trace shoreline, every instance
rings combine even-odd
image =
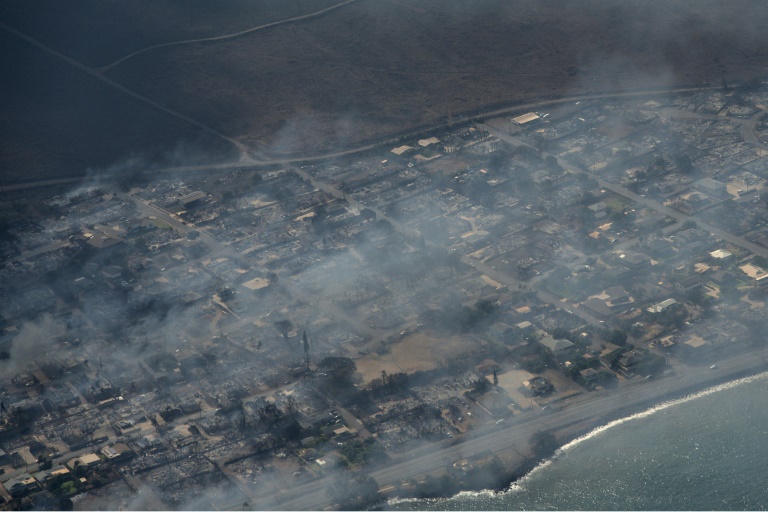
[[[425,499],[438,501],[452,499],[463,493],[480,493],[485,492],[495,494],[504,493],[544,463],[557,457],[563,448],[600,428],[609,427],[611,423],[622,420],[629,420],[634,416],[652,410],[665,404],[688,398],[696,399],[699,394],[723,385],[768,373],[768,363],[764,363],[761,367],[742,368],[726,375],[718,376],[671,391],[660,394],[655,397],[617,408],[610,412],[580,421],[541,431],[554,434],[558,444],[554,450],[525,457],[522,462],[514,466],[505,467],[505,472],[500,481],[496,483],[489,481],[489,485],[481,489],[475,488],[461,488],[449,494],[425,497],[418,497],[421,486],[406,495],[399,494],[397,490],[380,502],[381,507],[406,502],[417,502]],[[533,449],[529,441],[526,446],[532,453]]]

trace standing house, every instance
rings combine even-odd
[[[133,457],[135,455],[130,448],[126,444],[122,443],[117,443],[112,446],[102,448],[101,453],[105,456],[108,461],[115,463],[124,461]]]
[[[28,473],[23,473],[7,481],[3,484],[5,488],[11,496],[15,498],[23,496],[37,487],[37,480]]]
[[[62,477],[70,474],[70,470],[62,465],[59,465],[49,470],[41,471],[36,474],[37,479],[44,484],[48,483],[51,480],[58,477]]]
[[[79,457],[69,460],[66,465],[70,469],[75,469],[75,467],[82,465],[86,467],[90,467],[99,464],[101,461],[100,457],[94,453],[86,454]]]
[[[678,304],[675,299],[670,298],[655,304],[647,308],[647,311],[654,314],[663,312],[674,305]]]
[[[538,342],[548,350],[554,357],[561,357],[571,353],[574,347],[573,343],[564,339],[556,339],[548,335],[541,338]]]
[[[675,284],[676,289],[683,293],[688,293],[699,288],[703,287],[703,279],[699,276],[695,275],[684,279]]]
[[[628,374],[633,372],[639,364],[647,362],[650,358],[649,354],[646,354],[637,350],[633,350],[626,353],[618,360],[618,367],[623,373]]]
[[[582,378],[585,384],[589,386],[605,378],[611,373],[603,369],[599,369],[587,368],[579,372],[580,377]]]

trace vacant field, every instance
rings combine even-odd
[[[157,163],[226,157],[232,154],[231,145],[113,90],[83,73],[0,30],[0,62],[5,72],[0,74],[0,94],[4,100],[0,120],[0,179],[4,181],[50,176],[82,176],[90,169],[103,169],[132,157],[140,157],[149,162]]]
[[[768,11],[760,0],[719,1],[655,0],[628,2],[621,0],[479,0],[475,2],[360,0],[321,16],[252,33],[235,39],[162,48],[143,53],[107,71],[109,77],[158,102],[258,149],[262,155],[317,154],[380,139],[456,116],[525,101],[575,94],[694,84],[764,78],[768,59],[768,38],[763,37]],[[61,64],[31,51],[3,46],[4,69],[20,69],[29,76],[21,80],[6,72],[4,91],[17,111],[33,110],[34,122],[5,119],[1,134],[13,137],[12,151],[2,164],[50,172],[50,161],[81,165],[118,160],[138,148],[167,147],[169,138],[197,144],[186,128],[147,107],[135,107],[118,92],[93,83],[93,77],[68,77]],[[67,2],[7,0],[0,9],[0,20],[89,65],[102,66],[143,47],[183,39],[214,36],[321,9],[336,2],[324,0],[259,1],[167,0],[139,4],[125,0]],[[48,165],[29,166],[39,159]],[[102,140],[93,145],[94,133]]]
[[[444,362],[466,353],[472,349],[478,342],[462,336],[453,336],[449,338],[435,338],[421,333],[417,333],[406,337],[391,346],[391,353],[380,355],[374,353],[356,360],[358,372],[361,374],[363,382],[367,383],[376,378],[380,378],[382,369],[388,373],[423,371],[435,368]]]
[[[311,153],[351,145],[460,114],[507,103],[576,93],[700,83],[706,78],[717,81],[723,72],[732,80],[762,68],[768,42],[757,33],[756,20],[768,17],[756,2],[741,2],[742,9],[710,0],[694,3],[680,1],[629,3],[606,0],[578,2],[510,2],[489,0],[470,4],[427,0],[406,3],[362,0],[323,17],[220,43],[172,47],[140,56],[112,70],[110,75],[228,134],[263,147],[271,154]]]
[[[124,0],[78,0],[63,2],[56,0],[3,0],[0,4],[0,20],[27,34],[88,65],[103,66],[125,55],[149,46],[181,40],[210,37],[243,30],[255,26],[319,10],[338,1],[336,0],[296,0],[284,1],[262,0],[154,0],[150,2],[139,2]]]

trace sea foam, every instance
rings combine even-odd
[[[537,473],[548,466],[556,459],[584,442],[601,435],[607,431],[628,422],[649,417],[657,413],[681,404],[722,391],[760,380],[768,380],[768,371],[724,383],[675,399],[666,401],[642,411],[610,422],[598,427],[583,435],[576,438],[559,448],[552,457],[543,461],[524,476],[512,484],[504,493],[518,492],[523,489],[526,482]]]
[[[542,461],[522,477],[514,482],[504,491],[494,491],[490,490],[478,491],[463,491],[449,498],[434,498],[430,499],[408,498],[395,498],[391,499],[387,502],[392,505],[403,503],[435,503],[448,500],[477,497],[490,497],[511,494],[523,491],[527,482],[554,462],[559,457],[564,455],[577,446],[589,440],[599,436],[611,429],[632,421],[649,417],[664,410],[722,391],[735,388],[752,382],[768,379],[768,372],[758,374],[723,383],[676,399],[666,401],[637,413],[611,421],[601,426],[595,428],[587,433],[572,440],[556,450],[553,456]]]

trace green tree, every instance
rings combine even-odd
[[[346,384],[351,383],[351,377],[356,371],[356,364],[352,359],[345,357],[328,356],[323,359],[317,364],[318,368],[324,372],[328,377],[332,381],[337,384]]]
[[[609,331],[607,335],[607,341],[608,341],[617,345],[622,346],[626,345],[627,338],[628,338],[627,334],[623,331],[618,329],[614,329]]]
[[[673,159],[680,172],[684,174],[688,174],[692,172],[694,168],[691,158],[686,154],[681,154],[674,155]]]
[[[558,161],[556,157],[552,155],[547,155],[544,160],[546,165],[550,170],[557,171],[562,171],[562,168]]]
[[[340,450],[341,454],[349,464],[353,465],[386,460],[387,456],[384,447],[377,441],[373,438],[369,438],[363,441],[353,440],[343,445]]]
[[[287,320],[281,320],[274,322],[274,326],[277,330],[284,338],[287,341],[289,333],[293,327],[292,321]]]
[[[720,293],[722,300],[731,303],[735,303],[741,298],[742,294],[738,289],[737,284],[730,280],[725,280],[720,287]]]
[[[488,391],[490,387],[488,381],[485,377],[479,377],[473,384],[473,390],[478,393],[484,393]]]
[[[326,495],[343,510],[362,510],[367,509],[380,500],[378,484],[374,478],[368,475],[360,473],[349,479],[349,473],[345,473],[336,478],[336,480],[326,487]]]
[[[68,481],[64,483],[63,483],[60,488],[62,494],[67,495],[71,495],[76,493],[77,489],[75,483],[72,481]]]

